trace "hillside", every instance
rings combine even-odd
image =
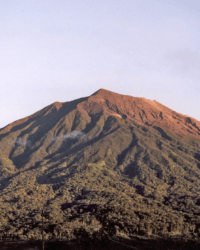
[[[34,239],[41,239],[41,212],[44,208],[45,224],[45,239],[72,239],[82,232],[90,236],[107,234],[112,236],[131,237],[138,235],[161,237],[181,236],[185,238],[195,238],[200,236],[200,122],[190,117],[178,113],[155,101],[123,95],[101,89],[90,96],[69,102],[63,103],[57,102],[28,117],[12,123],[0,130],[0,237],[4,239],[14,238],[23,240]]]

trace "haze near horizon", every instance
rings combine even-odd
[[[126,0],[122,2],[118,0],[100,1],[95,2],[90,0],[82,1],[45,0],[15,1],[1,1],[0,18],[0,29],[1,33],[0,48],[1,55],[0,62],[1,69],[0,78],[1,94],[0,111],[1,115],[0,128],[16,120],[29,115],[56,101],[64,102],[90,95],[100,88],[104,88],[118,93],[155,100],[180,113],[193,117],[200,121],[199,108],[200,86],[199,82],[200,50],[199,42],[200,19],[199,15],[200,5],[199,1],[179,1],[165,0],[161,3],[155,0],[151,1],[134,1]]]

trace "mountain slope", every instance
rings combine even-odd
[[[44,206],[46,221],[46,237],[76,237],[76,230],[82,228],[91,233],[105,231],[110,234],[141,235],[184,235],[184,237],[195,237],[199,234],[200,192],[200,122],[192,118],[179,114],[156,102],[144,99],[121,95],[101,89],[88,97],[65,103],[54,103],[29,117],[12,123],[0,130],[0,185],[1,195],[0,200],[1,236],[12,235],[21,239],[40,238],[41,211]]]

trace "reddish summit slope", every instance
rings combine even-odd
[[[100,89],[92,95],[86,100],[78,104],[78,108],[86,110],[89,113],[96,113],[103,112],[107,114],[107,115],[116,116],[131,122],[149,127],[154,126],[161,127],[177,134],[181,134],[190,136],[198,138],[200,137],[200,122],[192,118],[178,113],[168,108],[161,104],[156,101],[149,100],[144,98],[138,98],[119,94],[109,91],[102,89]]]

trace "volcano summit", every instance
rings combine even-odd
[[[181,236],[189,239],[198,237],[200,233],[200,122],[191,117],[180,114],[155,101],[123,95],[101,89],[90,96],[65,103],[56,102],[30,116],[12,123],[0,130],[0,237],[5,239],[10,237],[23,240],[33,239],[37,240],[41,238],[41,209],[45,210],[45,239],[72,239],[77,237],[77,232],[83,231],[89,235],[103,235],[131,237],[137,236],[168,237]]]

